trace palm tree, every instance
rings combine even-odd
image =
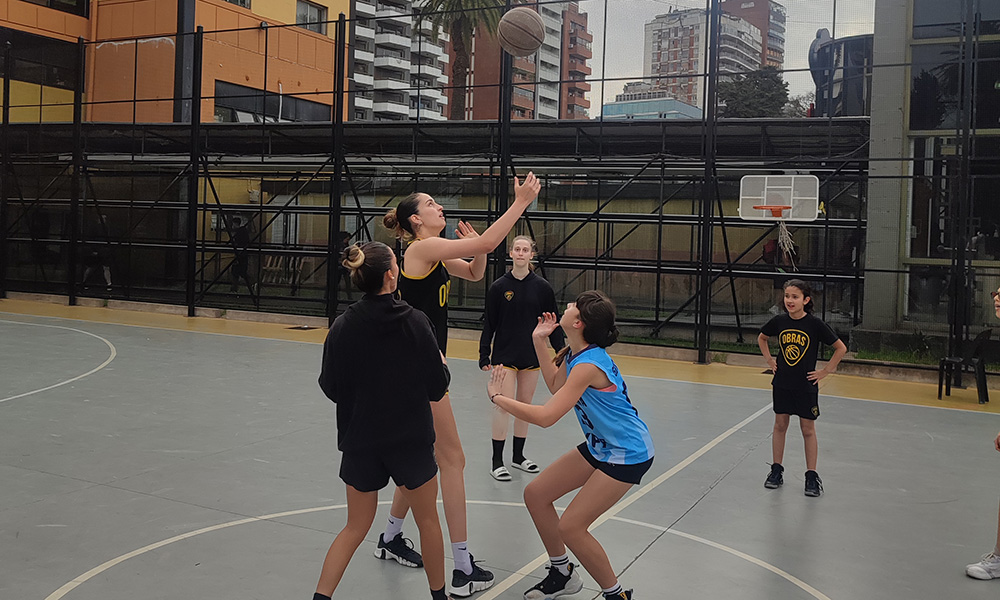
[[[449,32],[455,58],[452,67],[451,84],[454,90],[450,110],[450,120],[465,120],[467,83],[471,63],[470,56],[473,34],[478,28],[495,37],[500,18],[506,6],[506,0],[425,0],[420,6],[421,18],[425,18],[433,25],[435,30]]]

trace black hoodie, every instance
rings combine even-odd
[[[332,325],[325,342],[319,383],[322,390],[337,406],[338,448],[343,452],[379,450],[409,445],[418,446],[433,443],[435,439],[430,403],[443,398],[450,382],[450,373],[442,361],[435,334],[427,315],[388,295],[366,295],[347,309]]]

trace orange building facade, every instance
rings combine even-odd
[[[21,0],[7,0],[0,5],[0,44],[11,42],[12,63],[2,71],[11,81],[11,122],[70,121],[79,61],[78,38],[85,40],[84,120],[102,122],[169,122],[190,120],[190,103],[194,53],[193,34],[177,35],[178,30],[193,31],[197,25],[205,29],[201,67],[201,121],[330,120],[334,88],[335,24],[284,25],[296,21],[295,2],[316,8],[313,13],[336,19],[335,12],[349,12],[349,0],[329,0],[323,5],[297,0],[261,0],[253,10],[222,0],[92,0],[73,13]],[[290,17],[282,23],[270,15]]]

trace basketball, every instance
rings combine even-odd
[[[498,35],[500,44],[506,52],[514,56],[522,57],[530,55],[537,51],[544,41],[545,31],[543,21],[538,13],[528,7],[516,7],[505,13],[498,24]]]

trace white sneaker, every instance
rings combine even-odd
[[[988,580],[996,578],[1000,578],[1000,557],[996,553],[991,551],[983,556],[980,562],[968,565],[966,568],[966,574],[970,577],[982,580]]]

